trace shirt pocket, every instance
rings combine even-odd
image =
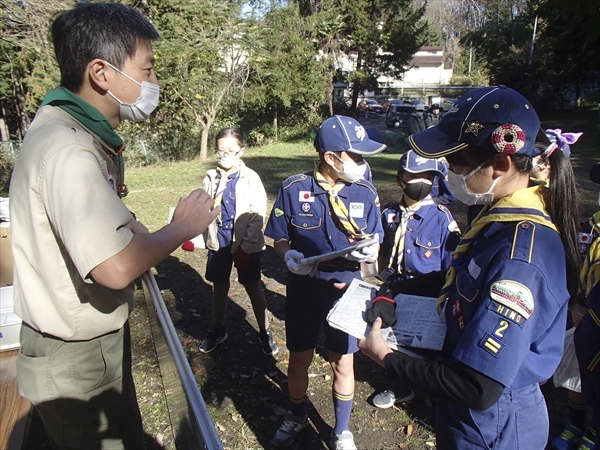
[[[474,278],[469,274],[468,270],[463,269],[458,272],[455,283],[456,290],[459,296],[467,301],[471,303],[478,298],[480,292],[479,287],[476,282]]]
[[[441,269],[441,241],[439,237],[434,238],[429,236],[417,236],[414,242],[413,252],[415,252],[412,258],[410,258],[410,265],[415,265],[412,269],[421,273],[426,273]]]
[[[291,225],[297,228],[305,230],[312,230],[320,228],[322,222],[320,217],[300,217],[292,216],[290,221]]]

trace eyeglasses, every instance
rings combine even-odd
[[[234,156],[235,156],[240,153],[242,149],[240,148],[236,148],[238,149],[217,149],[216,154],[221,157]]]

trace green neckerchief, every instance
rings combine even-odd
[[[114,130],[109,122],[103,114],[96,108],[66,88],[62,87],[58,87],[47,93],[40,107],[47,105],[56,106],[67,112],[78,121],[112,147],[110,150],[113,161],[117,169],[117,193],[122,197],[126,196],[128,192],[124,180],[124,162],[122,154],[124,148],[122,139]]]

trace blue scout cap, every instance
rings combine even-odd
[[[518,92],[505,86],[500,85],[471,90],[458,99],[450,110],[445,113],[438,125],[410,136],[407,140],[409,146],[422,156],[429,158],[436,158],[454,153],[470,145],[475,147],[508,154],[519,153],[535,157],[544,151],[535,146],[536,137],[540,131],[540,121],[530,102]]]
[[[426,158],[418,155],[413,150],[408,150],[400,159],[398,169],[398,173],[404,170],[408,172],[416,174],[416,173],[433,172],[438,176],[444,178],[444,176],[438,165],[440,163],[435,159]]]
[[[346,151],[352,153],[362,155],[374,155],[384,150],[387,146],[370,139],[365,129],[361,124],[351,117],[336,115],[325,120],[321,125],[317,133],[315,140],[315,146],[317,150],[322,153],[329,151],[336,152]]]

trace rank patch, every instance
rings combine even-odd
[[[282,209],[276,208],[275,207],[274,212],[275,217],[280,217],[284,215],[284,211],[280,210]]]
[[[425,258],[429,258],[433,253],[429,248],[424,254]]]
[[[511,280],[501,280],[492,284],[490,290],[490,295],[492,299],[513,310],[519,314],[525,319],[529,319],[534,309],[534,301],[531,291],[524,285],[518,282]]]
[[[314,202],[314,197],[311,191],[299,191],[299,201],[302,202]]]
[[[488,333],[484,337],[479,343],[479,346],[485,350],[493,356],[498,358],[506,345],[498,340]]]

